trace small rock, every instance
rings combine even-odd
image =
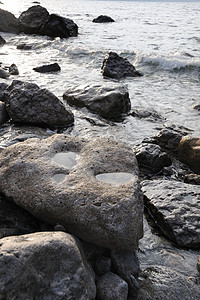
[[[139,118],[140,119],[145,119],[149,121],[162,121],[165,119],[160,115],[153,109],[148,109],[150,110],[133,110],[131,113],[132,116],[135,117]]]
[[[111,271],[111,259],[108,257],[103,256],[99,257],[96,261],[95,268],[95,273],[100,276],[101,276]]]
[[[61,70],[60,66],[56,63],[53,64],[45,65],[39,67],[33,68],[34,71],[42,73],[53,72],[57,72]]]
[[[17,45],[17,49],[24,50],[31,50],[32,48],[32,46],[30,45],[28,45],[24,43],[22,44]]]
[[[114,274],[110,272],[106,274],[99,279],[97,281],[97,299],[100,300],[127,300],[128,292],[128,285],[125,281],[115,274]]]
[[[196,104],[198,105],[194,105],[193,108],[194,109],[198,111],[200,111],[200,104]]]
[[[200,175],[192,173],[190,174],[186,174],[184,178],[184,182],[187,183],[191,184],[200,185]]]
[[[0,35],[0,46],[4,45],[5,43],[6,45],[6,42],[4,38]]]
[[[101,23],[116,22],[110,17],[105,15],[101,15],[96,18],[92,20],[94,21],[91,22],[97,23]]]
[[[19,71],[16,65],[14,64],[12,64],[9,68],[9,73],[12,75],[19,75]]]
[[[0,69],[0,78],[6,79],[10,76],[9,73],[2,69]]]

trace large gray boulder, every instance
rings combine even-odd
[[[194,248],[200,248],[200,191],[199,186],[192,185],[181,182],[168,180],[147,180],[142,182],[142,188],[144,195],[144,199],[145,205],[158,226],[160,227],[161,231],[171,239],[179,246]]]
[[[18,19],[11,13],[2,9],[0,9],[0,32],[6,32],[15,33],[19,33]]]
[[[128,113],[131,108],[131,103],[129,98],[129,94],[126,88],[113,85],[112,86],[88,85],[86,86],[82,86],[70,89],[64,93],[63,97],[67,102],[70,105],[78,107],[85,107],[94,113],[98,114],[103,117],[107,119],[117,119],[124,114]]]
[[[178,272],[169,268],[162,266],[152,266],[143,271],[141,275],[140,289],[138,295],[137,300],[170,300],[198,300],[200,297],[200,287],[191,281],[192,280]]]
[[[94,279],[94,274],[84,256],[79,242],[70,235],[62,232],[43,232],[33,234],[9,237],[1,239],[1,244],[0,249],[1,253],[0,260],[0,295],[1,299],[53,299],[57,300],[62,299],[67,299],[71,300],[78,299],[95,299],[96,291]]]
[[[32,139],[11,146],[0,152],[0,191],[19,205],[35,216],[51,224],[60,224],[66,227],[67,231],[72,233],[84,240],[104,247],[127,252],[133,251],[138,246],[138,241],[143,235],[143,204],[140,186],[138,182],[138,170],[136,158],[131,148],[122,142],[105,138],[100,138],[85,140],[65,135],[55,135],[44,140]]]
[[[50,127],[65,126],[71,125],[73,123],[74,119],[72,112],[66,109],[65,105],[59,100],[56,96],[46,89],[40,89],[36,84],[32,83],[23,82],[14,80],[4,93],[6,106],[6,109],[9,115],[13,122],[18,123],[24,123],[34,125]]]

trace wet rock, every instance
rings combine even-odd
[[[8,72],[2,69],[0,69],[0,78],[7,79],[10,75]]]
[[[108,248],[121,251],[130,252],[134,250],[143,234],[143,202],[138,177],[138,169],[135,156],[131,148],[127,145],[112,139],[100,138],[85,140],[66,135],[58,134],[46,139],[32,139],[10,146],[0,152],[0,190],[10,199],[33,215],[53,225],[61,224],[71,233],[86,241]],[[106,174],[114,176],[117,174],[121,176],[121,180],[115,181],[115,176],[112,183],[108,180],[102,181],[97,179],[96,175]],[[124,174],[131,175],[124,183]]]
[[[195,172],[198,174],[200,174],[200,138],[188,136],[186,136],[182,138],[179,144],[178,151],[178,156],[180,160],[181,161],[187,165]]]
[[[4,123],[9,119],[6,109],[5,103],[0,101],[0,125]]]
[[[116,85],[109,86],[103,85],[105,86],[95,85],[88,85],[86,86],[82,86],[68,90],[64,93],[63,97],[67,102],[70,105],[78,107],[85,107],[94,113],[98,114],[103,117],[110,120],[115,120],[119,119],[122,115],[127,113],[131,107],[131,103],[129,97],[129,93],[125,87],[120,87]]]
[[[194,109],[198,111],[200,111],[200,104],[196,104],[198,105],[194,105],[193,108]]]
[[[95,273],[100,276],[101,276],[111,271],[111,259],[108,257],[103,256],[99,257],[96,261],[95,266]]]
[[[150,214],[163,233],[175,242],[179,246],[192,248],[196,248],[200,247],[200,217],[199,213],[200,207],[200,199],[199,186],[190,185],[182,182],[166,180],[147,180],[142,182],[142,188],[144,195],[144,202]]]
[[[167,153],[162,151],[159,145],[144,143],[143,143],[138,146],[134,148],[139,167],[144,173],[146,173],[155,174],[161,171],[163,167],[167,167],[167,166],[171,165],[172,162],[170,158]]]
[[[31,50],[32,48],[32,46],[24,43],[17,45],[17,49],[22,50]]]
[[[0,83],[0,101],[5,102],[4,91],[5,93],[5,91],[9,85],[5,83]]]
[[[45,65],[39,67],[33,68],[34,71],[42,73],[55,72],[57,72],[61,70],[60,66],[56,63],[53,64]]]
[[[9,68],[9,73],[12,75],[19,75],[19,71],[16,65],[14,64],[12,64]]]
[[[126,59],[122,58],[123,57],[118,56],[118,54],[114,52],[110,52],[105,56],[102,67],[102,73],[104,77],[108,77],[112,78],[119,79],[127,77],[135,77],[142,76],[142,74],[140,72],[136,71],[135,67]]]
[[[91,22],[97,23],[101,23],[116,22],[110,17],[105,15],[101,15],[96,18],[92,20],[94,21]]]
[[[0,193],[0,238],[8,236],[25,234],[30,233],[32,233],[36,231],[40,231],[38,220],[36,219],[30,214],[15,204],[11,202],[2,195]]]
[[[197,264],[197,269],[199,273],[200,276],[200,256],[199,256]]]
[[[6,42],[4,38],[0,35],[0,46],[4,45],[5,43],[6,45]]]
[[[51,14],[46,22],[41,28],[38,34],[45,35],[52,37],[58,37],[62,38],[75,37],[78,35],[78,27],[73,21],[73,20],[66,18],[64,18],[55,14]]]
[[[20,30],[25,33],[30,34],[38,34],[38,33],[40,29],[47,20],[49,16],[49,14],[47,10],[43,7],[39,5],[36,5],[31,7],[26,11],[22,12],[20,16],[19,17],[19,22]]]
[[[192,173],[190,174],[186,174],[184,178],[184,182],[187,183],[191,184],[200,185],[200,175]]]
[[[99,279],[97,281],[97,299],[100,300],[127,300],[128,292],[128,286],[126,282],[118,276],[117,275],[110,272],[106,274]]]
[[[17,18],[11,13],[2,9],[0,9],[0,21],[1,19],[0,26],[0,32],[6,32],[15,33],[19,33],[19,29],[18,22]]]
[[[14,80],[7,90],[5,94],[6,104],[6,109],[9,115],[13,122],[19,123],[34,124],[38,126],[46,126],[50,127],[63,126],[68,126],[72,124],[74,120],[73,115],[56,96],[46,89],[40,89],[36,84],[23,82]]]
[[[200,287],[194,283],[187,277],[169,268],[162,266],[152,266],[143,271],[141,275],[140,288],[137,300],[161,299],[164,300],[198,300],[200,296]]]
[[[139,110],[135,109],[137,110],[133,110],[131,113],[132,116],[140,119],[145,119],[149,121],[162,121],[165,119],[162,116],[157,113],[154,109],[144,110]]]
[[[94,280],[94,274],[87,262],[84,256],[79,242],[70,235],[62,232],[44,232],[39,233],[10,237],[1,239],[0,273],[1,289],[1,297],[5,299],[35,299],[90,299],[95,299],[96,291]]]

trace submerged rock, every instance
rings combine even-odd
[[[23,43],[18,45],[17,44],[17,49],[22,50],[31,50],[32,49],[32,45],[28,45],[28,44]]]
[[[70,235],[62,232],[43,232],[39,233],[9,237],[1,239],[0,274],[1,287],[0,285],[1,298],[8,299],[67,299],[71,300],[78,299],[95,299],[96,289],[94,279],[94,274],[86,260],[79,242]]]
[[[160,115],[153,109],[143,110],[138,110],[136,109],[131,112],[131,116],[141,119],[143,119],[154,122],[160,121],[164,121],[165,118],[164,118]]]
[[[148,268],[141,273],[140,282],[140,289],[138,295],[137,300],[158,300],[156,299],[163,300],[198,300],[200,297],[200,287],[194,283],[187,277],[176,271],[166,267],[162,266],[153,266]]]
[[[112,78],[119,79],[127,77],[135,77],[142,76],[142,74],[140,72],[136,71],[135,67],[126,59],[123,58],[117,55],[118,54],[114,52],[110,52],[105,56],[102,67],[102,73],[104,77],[108,77]]]
[[[178,155],[180,160],[191,168],[192,170],[198,174],[200,174],[200,138],[194,137],[186,136],[182,138],[179,144],[178,151]]]
[[[33,68],[34,71],[42,73],[55,72],[57,72],[61,70],[60,66],[56,63],[52,63],[54,64],[45,65],[38,67]]]
[[[6,109],[5,103],[0,101],[0,125],[4,123],[9,119]]]
[[[34,124],[38,126],[46,126],[50,127],[63,126],[68,126],[73,123],[74,119],[72,112],[66,109],[64,105],[56,96],[46,89],[40,89],[36,84],[32,83],[23,82],[14,80],[6,91],[5,96],[6,109],[9,115],[13,122],[19,123]]]
[[[59,134],[43,140],[37,139],[31,139],[11,146],[0,152],[0,191],[16,203],[38,218],[54,225],[59,224],[63,225],[67,231],[76,235],[83,240],[108,248],[128,252],[132,251],[138,246],[138,240],[143,236],[143,205],[140,187],[138,180],[138,169],[135,156],[131,148],[127,145],[118,141],[104,138],[98,138],[90,140],[84,140],[69,136]],[[122,184],[112,185],[98,180],[95,176],[99,173],[124,172],[132,174],[132,178]],[[77,156],[70,156],[71,152]]]
[[[200,247],[200,213],[199,215],[200,207],[200,191],[199,187],[181,182],[166,180],[147,180],[142,182],[142,188],[144,195],[144,202],[150,214],[163,233],[175,242],[179,246],[191,248],[196,248]]]
[[[103,117],[110,120],[116,120],[120,118],[123,114],[127,114],[131,107],[131,103],[129,98],[129,94],[126,88],[112,85],[112,87],[108,86],[92,85],[82,86],[73,89],[69,89],[63,96],[67,103],[73,106],[81,107],[85,107],[94,113],[98,114]]]
[[[105,15],[101,15],[96,18],[92,20],[94,21],[91,22],[97,23],[101,23],[116,22],[110,17]]]
[[[18,19],[11,13],[2,9],[0,9],[0,32],[6,32],[15,33],[19,33]]]

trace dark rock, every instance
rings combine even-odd
[[[197,269],[199,273],[200,276],[200,256],[199,256],[197,264]]]
[[[5,103],[0,101],[0,125],[6,122],[9,118],[9,117],[7,113]]]
[[[200,287],[187,277],[176,271],[166,267],[162,266],[152,266],[143,271],[141,274],[140,288],[137,300],[169,300],[198,300],[200,297]]]
[[[81,240],[82,245],[84,250],[84,252],[88,260],[93,268],[94,270],[95,268],[97,259],[98,261],[100,257],[105,257],[107,258],[110,254],[110,249],[102,247],[98,245]]]
[[[131,107],[131,103],[129,98],[129,94],[126,88],[113,85],[111,86],[89,85],[71,89],[69,89],[63,96],[69,105],[80,107],[85,107],[94,113],[98,114],[103,117],[109,120],[116,120],[120,118],[124,114],[128,113]]]
[[[53,72],[57,72],[61,70],[60,66],[56,63],[53,64],[45,65],[39,67],[33,68],[34,71],[42,73]]]
[[[91,22],[97,23],[101,23],[116,22],[110,17],[105,15],[101,15],[96,18],[92,20],[94,21]]]
[[[187,183],[191,184],[200,185],[200,175],[192,173],[190,174],[186,174],[184,178],[184,182]]]
[[[151,174],[155,174],[161,171],[163,167],[169,166],[172,162],[170,158],[167,153],[162,151],[159,145],[144,143],[143,143],[138,146],[134,148],[139,168],[145,173]]]
[[[12,64],[9,68],[9,73],[12,75],[19,75],[19,71],[16,65],[14,64]]]
[[[40,231],[38,220],[36,219],[30,214],[26,211],[19,207],[15,204],[9,201],[4,196],[0,194],[0,238],[12,235],[19,235],[23,234],[32,233],[36,231]]]
[[[96,261],[95,266],[95,273],[100,276],[101,276],[111,271],[111,259],[108,257],[103,256],[99,257]]]
[[[0,35],[0,46],[4,45],[5,43],[6,45],[6,42],[4,38]]]
[[[131,147],[115,140],[105,138],[85,139],[61,134],[57,134],[45,139],[32,139],[12,145],[1,151],[0,156],[0,191],[17,204],[25,209],[38,218],[53,225],[62,224],[67,230],[83,240],[114,250],[132,252],[137,248],[139,239],[143,236],[143,204],[138,175],[137,161]],[[105,177],[110,174],[114,177],[112,181]],[[104,179],[98,177],[104,174]]]
[[[22,44],[17,45],[17,49],[24,50],[31,50],[32,48],[32,46],[30,45],[28,45],[24,43]]]
[[[192,185],[177,181],[163,180],[147,180],[142,182],[142,188],[144,195],[144,202],[150,214],[163,233],[175,242],[179,246],[192,248],[196,248],[200,247],[200,199],[199,186]]]
[[[194,109],[198,111],[200,111],[200,104],[196,104],[198,105],[193,106],[193,110]]]
[[[78,35],[78,27],[73,21],[73,20],[66,18],[64,18],[55,14],[51,14],[48,18],[48,19],[41,28],[38,34],[45,35],[52,37],[58,37],[62,38],[75,37]]]
[[[194,137],[186,136],[182,138],[179,144],[178,151],[178,156],[180,160],[181,161],[187,165],[195,172],[198,174],[200,174],[200,138]]]
[[[46,89],[40,89],[36,84],[23,82],[14,80],[7,90],[5,94],[6,102],[6,108],[9,115],[13,122],[19,123],[34,124],[38,126],[46,126],[51,127],[64,126],[68,126],[73,123],[74,119],[72,112],[66,109],[64,105],[56,96]]]
[[[102,67],[102,72],[104,77],[108,77],[112,78],[119,79],[127,77],[135,77],[142,76],[142,74],[140,72],[136,71],[135,67],[126,59],[123,58],[117,55],[118,54],[114,52],[110,52],[105,56]]]
[[[127,300],[128,292],[128,286],[126,282],[118,276],[117,275],[110,272],[109,272],[97,280],[97,299],[100,300]]]
[[[19,22],[20,30],[25,33],[32,34],[38,34],[38,33],[40,29],[47,20],[49,16],[49,14],[47,10],[43,7],[39,5],[38,5],[30,7],[27,11],[22,12],[20,16],[19,17]]]
[[[6,32],[15,33],[19,33],[19,29],[18,22],[17,18],[11,13],[7,11],[0,9],[0,32]]]
[[[154,109],[150,109],[148,110],[133,110],[131,113],[132,116],[140,119],[145,119],[149,121],[162,121],[165,119],[157,113]]]
[[[9,85],[5,83],[0,83],[0,101],[5,102],[4,91],[5,93],[5,91]]]
[[[0,69],[0,78],[7,79],[10,75],[8,72],[2,69]]]
[[[90,300],[95,299],[96,293],[96,289],[94,279],[94,273],[85,258],[80,243],[75,238],[68,234],[61,232],[44,232],[32,234],[2,238],[0,248],[1,252],[0,261],[0,281],[1,299],[66,299],[70,300],[79,299],[86,299]]]

